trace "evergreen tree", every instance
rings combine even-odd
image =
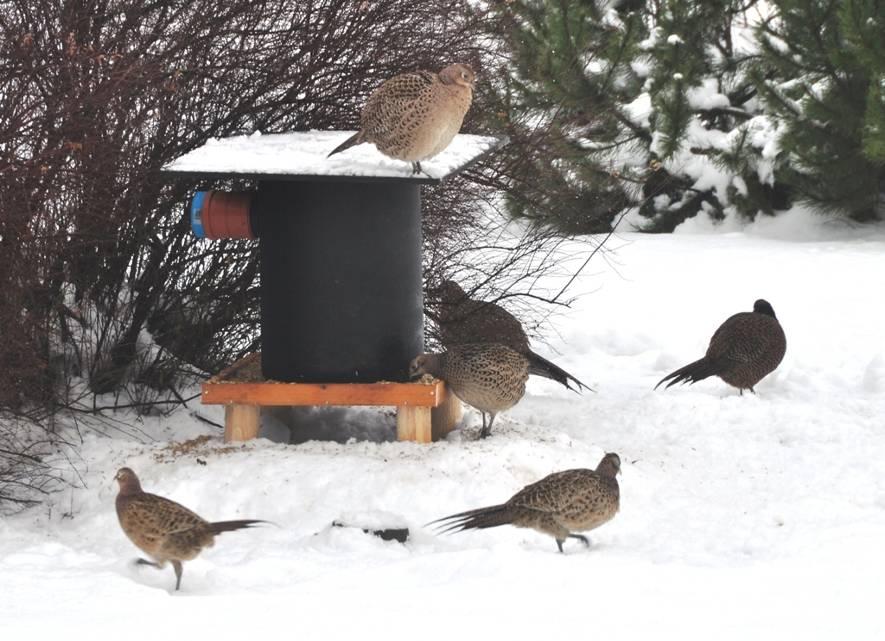
[[[574,233],[607,230],[615,216],[630,202],[621,176],[627,165],[619,155],[624,148],[646,148],[651,140],[650,132],[631,114],[630,105],[641,94],[643,78],[632,64],[640,53],[638,44],[649,35],[640,10],[641,2],[629,2],[610,9],[604,1],[556,2],[519,0],[499,4],[506,42],[512,53],[512,62],[503,63],[494,76],[501,79],[500,107],[493,116],[511,137],[508,195],[512,213]]]
[[[885,160],[885,22],[881,0],[706,0],[610,1],[514,0],[497,4],[511,58],[495,76],[504,79],[496,121],[507,128],[512,140],[510,202],[512,213],[570,232],[602,231],[625,210],[639,212],[630,220],[647,230],[666,231],[701,211],[717,220],[729,215],[750,218],[784,209],[804,199],[862,220],[874,218],[882,207],[882,173]]]
[[[745,72],[750,54],[735,38],[741,19],[756,1],[718,0],[663,0],[659,2],[588,0],[566,3],[553,0],[518,0],[501,5],[507,41],[513,52],[512,77],[501,97],[514,151],[531,181],[511,200],[512,212],[570,231],[600,231],[631,206],[647,219],[646,228],[666,231],[701,210],[721,218],[727,206],[743,211],[771,210],[772,193],[764,188],[752,161],[731,159],[734,133],[754,118],[756,88]]]
[[[647,19],[654,27],[646,48],[651,61],[647,88],[651,103],[650,124],[654,141],[649,150],[651,170],[645,181],[639,212],[650,221],[644,227],[656,231],[669,231],[678,223],[702,211],[716,219],[722,219],[728,211],[751,217],[761,210],[771,212],[775,194],[764,186],[766,177],[754,157],[758,138],[747,135],[756,129],[754,121],[757,115],[756,90],[747,72],[747,62],[752,54],[744,38],[747,12],[758,3],[729,0],[670,0],[649,6]],[[750,153],[737,153],[743,148]]]
[[[762,57],[753,74],[766,107],[779,127],[777,178],[795,189],[798,197],[822,208],[843,211],[856,220],[881,219],[885,199],[885,32],[885,3],[875,0],[775,0],[772,4],[775,12],[757,28]]]

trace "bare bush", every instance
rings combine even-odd
[[[224,3],[207,0],[85,0],[71,4],[49,0],[0,0],[0,280],[6,287],[0,305],[0,405],[39,421],[62,408],[75,414],[126,405],[160,413],[183,401],[181,383],[215,370],[259,347],[258,262],[254,248],[242,241],[201,242],[192,237],[183,207],[195,188],[250,188],[249,182],[221,185],[160,175],[161,166],[212,138],[251,132],[354,128],[367,95],[387,77],[412,69],[437,69],[449,61],[465,61],[481,71],[493,52],[485,12],[472,9],[468,0],[235,0]],[[490,162],[447,186],[428,190],[425,197],[428,285],[450,276],[501,300],[530,292],[545,269],[544,254],[559,241],[540,232],[499,235],[488,217],[489,191],[507,185],[507,166]],[[465,130],[479,132],[488,126],[480,93]],[[559,293],[530,300],[557,304],[566,302]],[[537,320],[544,317],[544,307],[524,307]]]
[[[51,434],[39,423],[26,417],[0,414],[0,514],[24,508],[39,502],[42,498],[65,484],[64,471],[68,466],[64,456],[59,456],[59,449],[64,446],[55,435]]]
[[[160,166],[211,138],[245,132],[353,126],[366,94],[387,77],[405,69],[440,66],[440,60],[476,60],[469,15],[460,0],[401,2],[355,2],[351,0],[178,1],[161,3],[91,1],[61,4],[48,0],[0,0],[0,243],[3,271],[14,288],[2,302],[3,336],[3,364],[20,375],[0,389],[2,403],[47,402],[47,393],[63,405],[74,395],[117,393],[131,383],[166,393],[190,370],[211,371],[256,346],[258,265],[254,250],[240,241],[200,243],[191,236],[182,208],[195,183],[161,176]],[[67,384],[78,377],[88,382],[88,389],[76,389]]]

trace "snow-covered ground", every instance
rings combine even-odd
[[[728,233],[691,222],[669,237],[623,233],[612,239],[605,260],[594,261],[577,285],[586,294],[551,326],[548,341],[535,347],[599,391],[582,396],[534,379],[523,402],[496,422],[492,437],[480,442],[458,437],[428,446],[391,442],[221,443],[218,431],[181,412],[170,419],[133,420],[133,437],[86,435],[80,466],[86,486],[55,495],[43,506],[0,520],[0,639],[186,638],[315,639],[589,638],[644,639],[885,639],[881,586],[885,563],[885,234],[820,224],[810,227],[796,214]],[[622,455],[622,513],[592,534],[591,550],[571,540],[562,556],[550,538],[510,527],[439,537],[421,524],[453,512],[503,501],[519,488],[555,470],[595,465],[605,450]],[[131,565],[137,552],[115,522],[113,472],[125,464],[138,471],[146,490],[169,496],[211,519],[264,518],[279,524],[221,535],[216,546],[185,566],[181,592],[175,593],[173,571]],[[779,369],[743,398],[717,378],[656,393],[651,387],[667,372],[700,356],[718,323],[762,297],[771,302],[788,336],[788,351]],[[413,535],[406,545],[382,541],[355,528],[331,528],[333,519],[364,526],[409,525]],[[213,438],[176,453],[171,442],[208,434]],[[467,434],[474,434],[479,415],[469,413]],[[199,410],[220,420],[217,407]]]

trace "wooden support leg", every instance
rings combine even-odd
[[[433,440],[443,439],[448,434],[460,423],[463,415],[463,408],[459,399],[449,391],[444,400],[438,407],[432,408],[431,416]]]
[[[260,420],[260,407],[256,405],[234,404],[228,404],[225,408],[225,423],[224,442],[240,441],[244,441],[256,438],[259,432]]]
[[[421,443],[427,443],[431,442],[432,435],[431,424],[431,408],[427,407],[407,406],[401,406],[397,408],[397,437],[399,441],[415,441]]]

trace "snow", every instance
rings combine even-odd
[[[491,439],[472,441],[480,417],[470,411],[467,428],[436,444],[310,441],[291,446],[263,439],[242,445],[223,445],[216,431],[183,410],[166,419],[116,415],[134,426],[131,435],[102,436],[85,429],[79,465],[85,486],[55,494],[42,506],[0,520],[0,636],[4,639],[183,638],[192,633],[220,639],[264,639],[485,638],[762,639],[881,639],[885,629],[879,587],[885,567],[885,428],[885,337],[885,230],[845,226],[799,210],[745,227],[678,228],[674,235],[615,234],[602,258],[578,278],[576,306],[558,317],[535,348],[598,390],[579,397],[549,381],[531,379],[527,398],[497,420]],[[561,556],[550,537],[508,527],[440,537],[421,524],[457,511],[503,501],[523,486],[555,470],[594,465],[606,450],[621,454],[622,511],[613,521],[590,533],[591,550],[571,541]],[[211,519],[263,517],[277,524],[221,535],[213,547],[185,566],[181,592],[174,593],[174,573],[130,564],[137,552],[115,523],[113,473],[124,464],[137,470],[146,489],[171,497]],[[786,331],[789,349],[782,365],[756,387],[758,394],[741,396],[716,378],[660,392],[651,389],[664,374],[700,356],[718,323],[762,296],[772,303]],[[406,525],[412,530],[408,544],[380,541],[359,528]],[[202,435],[211,437],[176,455],[170,443]],[[191,408],[220,421],[220,408]],[[565,265],[585,259],[576,252],[561,256]],[[334,519],[357,527],[331,528]]]
[[[774,184],[774,173],[778,155],[780,151],[780,136],[786,130],[782,123],[766,115],[758,115],[750,119],[741,127],[733,131],[730,135],[732,141],[739,139],[746,131],[750,145],[760,150],[758,156],[755,160],[757,175],[763,184]]]
[[[660,42],[663,36],[663,31],[661,27],[657,26],[650,29],[648,37],[637,43],[637,46],[640,51],[649,51],[655,48]]]
[[[582,56],[583,65],[585,72],[589,75],[597,75],[606,72],[609,66],[605,64],[591,55]]]
[[[281,134],[253,134],[212,140],[164,166],[163,170],[169,172],[206,173],[223,173],[256,176],[266,175],[393,178],[413,178],[411,164],[384,156],[370,143],[359,145],[327,158],[332,150],[356,132],[352,131],[306,131]],[[497,137],[466,134],[458,134],[447,148],[437,156],[421,163],[422,168],[431,178],[440,179],[461,168],[484,153],[501,145],[504,141]],[[428,178],[420,174],[413,177],[419,180]]]
[[[614,7],[607,7],[604,11],[601,19],[600,24],[610,29],[615,29],[623,31],[626,28],[621,16]]]
[[[634,73],[640,78],[646,78],[650,75],[652,68],[651,62],[646,58],[642,58],[640,57],[630,62],[630,66]]]
[[[684,138],[677,152],[668,158],[663,163],[668,172],[674,175],[685,174],[693,179],[692,188],[698,190],[713,189],[719,201],[725,203],[729,202],[727,189],[734,175],[731,170],[714,162],[706,155],[692,152],[694,148],[705,149],[709,148],[726,150],[729,142],[729,135],[719,129],[707,129],[699,118],[693,116],[687,124]],[[660,156],[664,156],[665,135],[660,130],[652,133],[652,149]]]
[[[716,78],[705,78],[699,86],[691,87],[686,90],[686,98],[689,105],[692,109],[707,110],[729,107],[730,103],[728,97],[718,91],[718,82]]]
[[[636,125],[646,128],[650,128],[650,116],[652,112],[652,106],[651,97],[648,92],[642,92],[631,102],[624,105],[623,109],[628,118]]]

